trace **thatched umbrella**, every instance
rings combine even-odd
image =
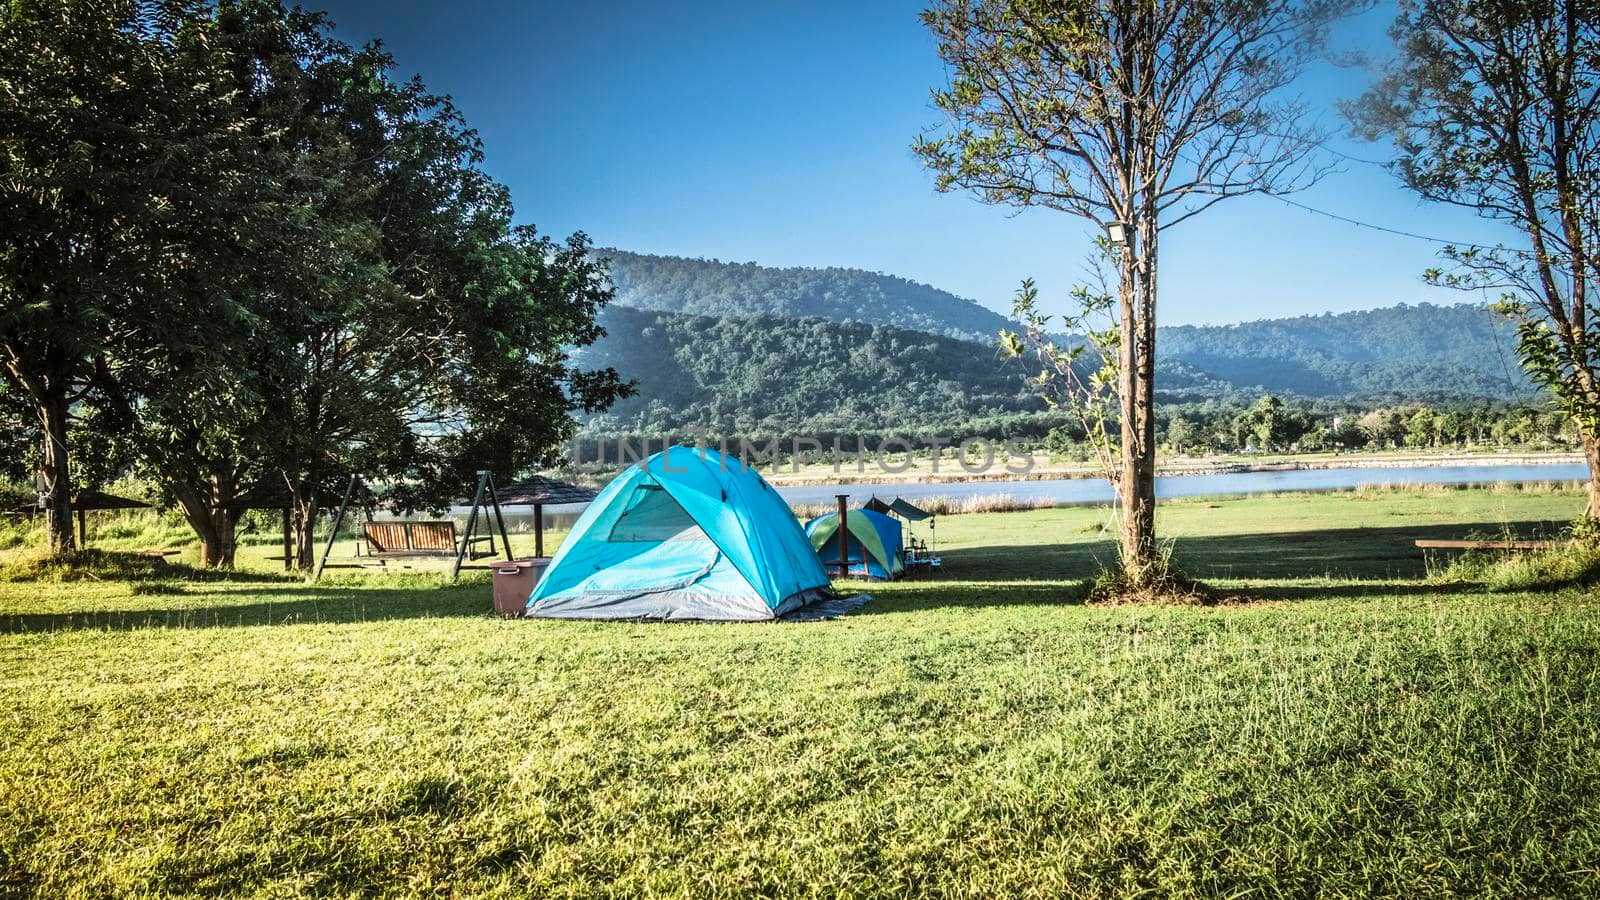
[[[86,511],[95,510],[149,508],[151,504],[141,501],[91,489],[84,489],[76,492],[70,500],[70,509],[77,511],[78,535],[79,546],[86,544]],[[37,504],[28,504],[17,507],[17,512],[24,512],[33,515],[42,507]]]
[[[542,536],[543,528],[542,510],[545,505],[586,503],[595,499],[597,491],[591,488],[575,485],[538,475],[529,479],[495,489],[495,495],[502,506],[526,505],[533,507],[535,538],[535,557],[544,557]]]

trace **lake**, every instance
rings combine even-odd
[[[1582,463],[1550,464],[1370,467],[1171,476],[1157,478],[1157,495],[1164,498],[1351,489],[1364,485],[1423,484],[1489,484],[1503,482],[1586,481],[1587,469]],[[848,493],[855,502],[875,495],[886,500],[899,496],[914,502],[919,498],[944,497],[955,499],[988,495],[1008,495],[1028,499],[1045,499],[1060,504],[1086,504],[1110,502],[1112,495],[1109,485],[1101,479],[1064,479],[1060,480],[1004,481],[923,484],[909,483],[867,483],[843,485],[780,486],[779,493],[792,504],[819,504],[831,502],[837,493]],[[583,506],[568,505],[546,508],[547,524],[558,527],[569,525]],[[526,508],[506,508],[506,517],[530,515]]]

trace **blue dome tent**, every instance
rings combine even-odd
[[[903,531],[900,523],[890,516],[868,509],[853,509],[846,512],[848,567],[850,573],[874,579],[887,580],[900,577],[905,572]],[[835,570],[839,567],[838,531],[839,515],[835,512],[816,517],[805,524],[805,532],[812,546],[816,551],[825,569]]]
[[[787,503],[752,469],[713,450],[676,446],[656,454],[618,475],[585,510],[529,598],[528,617],[603,619],[768,620],[832,594],[829,579]]]

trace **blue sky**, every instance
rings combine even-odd
[[[1091,226],[1059,212],[988,207],[963,194],[939,194],[909,148],[914,135],[940,121],[927,96],[945,75],[917,15],[920,3],[897,0],[786,2],[418,2],[325,0],[341,36],[352,42],[382,36],[403,75],[419,74],[434,91],[450,94],[485,141],[488,171],[511,187],[520,220],[561,236],[581,228],[603,247],[784,266],[847,266],[891,273],[938,286],[1005,312],[1020,279],[1032,275],[1053,307],[1081,274]],[[1434,261],[1434,245],[1326,220],[1268,198],[1233,199],[1167,232],[1162,247],[1162,323],[1219,323],[1426,301],[1447,303],[1480,298],[1424,286],[1418,274]],[[1378,167],[1347,161],[1344,170],[1294,199],[1357,219],[1455,240],[1493,242],[1503,231],[1463,211],[1421,204]],[[1338,126],[1333,100],[1358,95],[1369,77],[1363,70],[1321,66],[1298,89]],[[1340,27],[1338,47],[1386,54],[1390,3]],[[1340,139],[1333,149],[1364,158],[1382,158],[1385,148]]]

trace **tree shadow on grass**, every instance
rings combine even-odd
[[[1426,583],[1429,552],[1415,547],[1415,540],[1462,538],[1476,526],[1448,524],[1180,537],[1172,542],[1173,560],[1178,570],[1201,580],[1243,581],[1249,585],[1239,593],[1264,600],[1309,601],[1365,597],[1430,596],[1450,593],[1450,589]],[[860,614],[894,613],[936,607],[974,607],[1082,603],[1085,582],[1115,561],[1116,545],[1108,539],[1057,545],[988,546],[941,550],[942,571],[880,591],[878,601],[863,608]],[[1494,531],[1525,537],[1550,536],[1564,523],[1529,520],[1492,525]]]
[[[308,585],[294,576],[246,574],[217,575],[190,570],[197,576],[138,583],[136,595],[172,595],[171,604],[151,603],[153,608],[0,614],[0,634],[36,633],[72,629],[110,630],[211,628],[295,624],[340,624],[417,618],[487,616],[491,606],[489,585],[481,580],[449,585],[377,586]],[[1199,579],[1243,580],[1250,585],[1241,592],[1264,600],[1309,601],[1362,597],[1442,595],[1451,589],[1424,583],[1428,561],[1414,540],[1463,537],[1475,526],[1454,524],[1180,537],[1172,544],[1178,568]],[[1108,539],[1061,544],[982,546],[941,550],[943,570],[885,586],[866,585],[855,589],[876,594],[878,599],[851,616],[889,614],[941,607],[968,608],[1076,604],[1084,600],[1084,582],[1115,560],[1115,544]],[[1549,535],[1562,524],[1529,520],[1491,526],[1521,536]],[[235,592],[239,602],[227,602],[225,590]]]
[[[340,588],[299,583],[270,585],[243,584],[239,602],[223,602],[223,595],[180,591],[162,592],[174,600],[163,608],[67,611],[58,613],[0,613],[0,635],[73,630],[132,631],[142,629],[197,629],[296,624],[342,624],[418,618],[485,616],[491,611],[490,589],[487,584],[473,583],[436,587]]]

